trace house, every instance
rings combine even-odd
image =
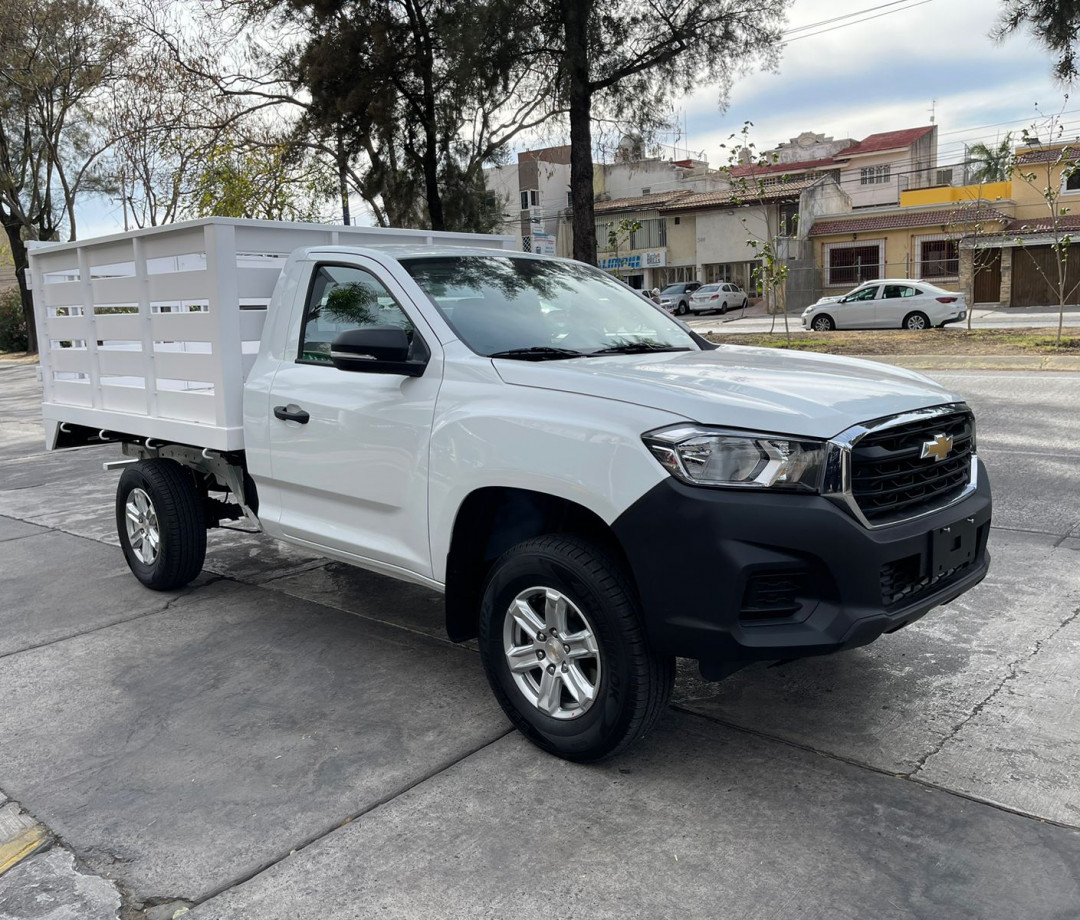
[[[1055,227],[1059,244],[1080,229],[1080,204],[1080,145],[1061,144],[1020,147],[1009,180],[975,185],[939,185],[903,191],[898,205],[818,214],[808,231],[825,294],[839,294],[866,280],[891,276],[918,279],[964,291],[969,303],[1015,307],[1058,303]],[[1080,280],[1080,244],[1069,245],[1064,264],[1067,273],[1066,302],[1077,303]]]

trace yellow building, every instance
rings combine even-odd
[[[1080,206],[1080,147],[1063,144],[1019,148],[1008,181],[960,186],[941,186],[901,192],[899,207],[832,214],[816,219],[810,231],[825,294],[837,294],[869,278],[912,278],[963,291],[971,303],[1017,306],[1057,305],[1059,298],[1056,252],[1069,242],[1065,260],[1065,303],[1076,303],[1080,297],[1080,245],[1072,245],[1069,236],[1080,230]]]

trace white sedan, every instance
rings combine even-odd
[[[748,302],[746,293],[737,285],[730,283],[713,283],[701,286],[690,295],[689,310],[693,313],[700,313],[717,311],[722,314],[731,309],[744,308]]]
[[[917,330],[939,327],[966,319],[967,306],[964,294],[947,291],[926,282],[907,279],[880,279],[862,283],[848,294],[838,297],[824,297],[804,311],[801,318],[803,328],[818,331],[837,329],[898,328]]]

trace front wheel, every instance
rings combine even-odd
[[[196,577],[202,569],[206,550],[206,525],[204,507],[191,473],[173,460],[156,458],[142,461],[125,469],[119,480],[116,501],[116,516],[118,535],[125,558],[133,574],[147,587],[161,591],[173,590],[184,586]]]
[[[687,303],[681,300],[676,307],[676,315],[681,316],[686,314],[689,309]]]
[[[503,555],[493,566],[485,588],[480,615],[479,644],[486,673],[495,695],[514,726],[539,747],[571,761],[588,762],[608,757],[646,735],[668,704],[674,681],[674,658],[654,653],[643,633],[635,594],[618,566],[598,547],[579,538],[550,535],[523,542]]]
[[[811,322],[811,329],[821,332],[834,330],[835,324],[831,317],[823,314],[815,317]]]
[[[920,312],[912,312],[904,319],[903,328],[916,331],[930,328],[930,322],[927,316]]]

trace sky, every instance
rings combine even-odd
[[[806,131],[859,140],[869,134],[937,123],[939,140],[939,166],[961,161],[965,142],[996,141],[1012,128],[1015,139],[1019,130],[1059,113],[1071,136],[1080,135],[1080,94],[1072,106],[1050,76],[1053,57],[1026,33],[1017,33],[999,43],[989,37],[1002,5],[1000,0],[835,0],[794,0],[789,12],[788,38],[776,73],[756,72],[741,75],[732,89],[727,110],[720,113],[716,88],[703,88],[684,100],[680,108],[686,129],[683,138],[669,137],[665,156],[680,150],[705,153],[711,165],[725,165],[728,156],[720,147],[747,121],[753,122],[751,136],[759,150],[767,150]],[[806,27],[860,11],[869,12],[815,28]]]
[[[938,124],[938,165],[945,166],[962,161],[965,143],[998,141],[1010,128],[1017,140],[1019,131],[1059,114],[1069,137],[1080,136],[1080,91],[1073,104],[1051,77],[1052,57],[1025,33],[1017,33],[999,44],[988,37],[1001,8],[1001,0],[795,0],[790,7],[787,41],[775,72],[748,71],[738,77],[722,112],[716,87],[703,87],[677,105],[676,118],[686,128],[663,138],[662,157],[704,156],[713,167],[727,164],[729,156],[723,145],[749,121],[753,123],[749,139],[763,152],[806,131],[837,137],[860,139],[872,133]],[[80,237],[122,231],[123,221],[120,205],[97,200],[80,209]],[[564,138],[533,139],[532,147],[565,142]]]

